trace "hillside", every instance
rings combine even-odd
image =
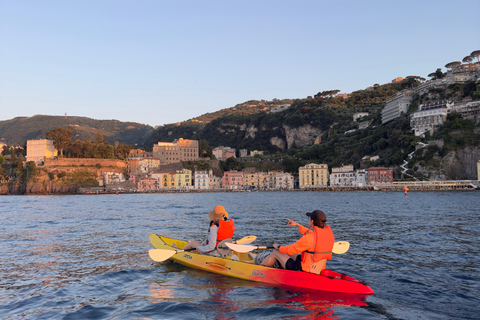
[[[79,140],[86,141],[95,139],[97,130],[101,130],[104,137],[110,144],[114,144],[117,140],[120,144],[139,145],[144,145],[153,131],[153,127],[133,122],[123,122],[116,120],[97,120],[85,117],[70,117],[40,115],[36,115],[32,117],[18,117],[10,120],[0,121],[0,142],[10,145],[23,145],[27,140],[34,139],[44,139],[48,131],[55,128],[71,126],[75,134],[73,140]]]

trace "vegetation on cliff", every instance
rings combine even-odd
[[[60,127],[65,128],[70,127],[74,134],[72,139],[86,141],[95,139],[97,130],[101,130],[106,140],[112,145],[116,140],[121,144],[140,145],[144,145],[148,137],[153,130],[153,127],[133,122],[123,122],[116,120],[97,120],[84,117],[72,117],[38,115],[31,117],[18,117],[10,120],[0,121],[0,142],[10,145],[24,145],[27,140],[36,139],[45,139],[47,132],[53,129]]]

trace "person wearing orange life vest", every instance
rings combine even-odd
[[[189,243],[182,248],[184,250],[191,249],[195,248],[197,253],[207,253],[214,250],[220,241],[232,238],[234,233],[235,228],[233,220],[228,218],[228,213],[222,205],[217,205],[214,210],[209,212],[209,217],[210,221],[209,232],[207,239],[200,243],[194,240],[187,242]]]
[[[276,243],[272,246],[276,249],[262,261],[261,265],[271,267],[278,261],[282,267],[288,270],[302,270],[307,272],[311,272],[311,268],[313,264],[324,259],[331,260],[333,246],[334,244],[334,236],[330,227],[325,225],[326,221],[326,216],[324,212],[320,210],[316,210],[306,214],[309,218],[309,229],[289,219],[288,226],[298,226],[299,232],[304,235],[298,241],[293,244],[284,246],[280,246]]]

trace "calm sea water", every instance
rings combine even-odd
[[[479,244],[480,192],[410,192],[407,198],[400,192],[253,192],[249,193],[87,195],[53,196],[0,196],[0,317],[6,319],[478,319],[480,298],[480,248]],[[334,256],[328,267],[365,281],[376,291],[374,295],[363,299],[259,284],[192,269],[170,262],[155,263],[149,259],[149,233],[155,233],[182,239],[204,240],[207,230],[207,212],[221,203],[236,222],[236,238],[251,235],[258,236],[256,244],[291,243],[299,237],[296,228],[287,228],[285,217],[307,225],[305,212],[320,208],[326,213],[337,240],[348,240],[352,247],[346,254]]]

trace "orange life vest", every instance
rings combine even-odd
[[[235,228],[234,223],[232,219],[230,219],[226,221],[220,218],[219,223],[219,227],[217,233],[217,244],[222,241],[226,239],[231,239],[233,236]]]
[[[314,240],[313,251],[306,251],[302,253],[302,269],[305,271],[309,271],[312,264],[319,261],[324,259],[331,260],[332,254],[332,250],[334,243],[334,236],[332,231],[330,227],[326,226],[325,228],[314,227]]]

